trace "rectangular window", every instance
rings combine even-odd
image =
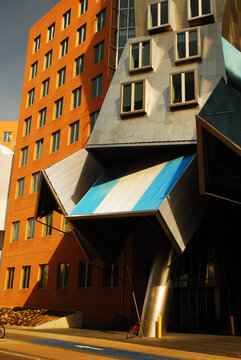
[[[81,86],[79,87],[72,92],[73,94],[73,109],[74,109],[79,106],[81,105],[81,98],[82,88]]]
[[[106,287],[113,288],[118,286],[118,262],[114,263],[116,264],[106,264],[104,268],[104,277],[103,286]]]
[[[83,72],[84,64],[84,54],[83,54],[76,59],[75,60],[75,76],[77,76]]]
[[[60,130],[57,131],[52,134],[52,147],[51,151],[54,152],[58,150],[59,150],[60,140]]]
[[[62,231],[66,233],[72,232],[71,231],[71,229],[69,224],[66,218],[63,216],[62,227]]]
[[[39,50],[40,46],[40,37],[41,39],[40,35],[38,36],[34,39],[34,52],[37,52]]]
[[[30,133],[31,127],[31,116],[29,117],[28,118],[24,120],[24,135],[28,135]]]
[[[28,146],[22,149],[21,150],[21,163],[20,161],[21,166],[22,166],[26,165],[27,161],[28,151]]]
[[[38,61],[37,61],[31,65],[31,79],[35,78],[37,74]]]
[[[18,180],[17,183],[17,191],[16,198],[21,198],[23,195],[24,188],[24,184],[25,178],[22,178]]]
[[[188,19],[189,21],[193,19],[193,18],[204,17],[205,17],[212,14],[212,4],[211,0],[188,0]]]
[[[63,16],[63,29],[64,29],[70,25],[71,9],[69,9]]]
[[[133,44],[130,45],[130,58],[129,71],[147,70],[151,70],[152,69],[151,62],[151,47],[150,40]]]
[[[85,41],[86,37],[86,24],[83,25],[77,30],[78,36],[77,44],[79,45]]]
[[[20,221],[15,221],[17,222],[13,222],[12,225],[12,235],[11,242],[16,242],[18,241],[19,233]]]
[[[127,115],[130,113],[136,113],[140,115],[146,113],[145,108],[145,85],[144,80],[142,81],[124,84],[121,85],[121,116]]]
[[[79,133],[79,121],[77,121],[71,124],[70,125],[70,144],[74,143],[78,141]]]
[[[175,74],[171,74],[170,79],[170,107],[174,107],[182,105],[189,105],[197,104],[197,89],[196,91],[197,83],[197,72],[195,71],[190,71],[188,72],[184,72]]]
[[[30,276],[31,266],[23,266],[22,269],[22,284],[21,288],[23,289],[27,289],[29,288]]]
[[[43,139],[39,139],[41,140],[36,141],[35,148],[35,160],[40,159],[42,157],[43,145]]]
[[[188,30],[179,32],[176,33],[175,62],[179,62],[199,58],[201,58],[200,33],[200,28],[193,29],[193,28]]]
[[[100,110],[98,110],[96,111],[91,114],[90,115],[90,131],[91,133],[93,129],[96,121],[98,117]]]
[[[3,143],[10,143],[12,138],[12,132],[8,132],[10,131],[6,132],[7,131],[4,132],[3,133]]]
[[[42,97],[44,97],[48,95],[49,91],[49,78],[45,80],[42,82]]]
[[[170,25],[169,22],[169,17],[168,0],[164,0],[151,4],[149,4],[148,11],[148,31],[151,32],[158,32],[166,29],[166,27]]]
[[[47,288],[48,280],[49,265],[47,264],[43,264],[39,265],[39,289],[45,289]]]
[[[46,69],[51,66],[52,62],[52,50],[49,51],[49,52],[45,54],[45,67]]]
[[[55,28],[55,23],[54,23],[48,27],[48,41],[52,40],[54,38]]]
[[[89,262],[85,261],[80,261],[79,264],[79,272],[78,283],[78,287],[81,288],[81,287],[86,288],[91,287],[91,286],[92,268]]]
[[[46,113],[47,109],[46,107],[42,109],[39,111],[39,128],[45,125],[46,119]]]
[[[56,119],[61,116],[62,116],[63,104],[63,98],[58,99],[55,103],[55,117]]]
[[[34,193],[38,191],[39,186],[40,172],[37,172],[33,174],[32,177],[32,193]]]
[[[103,76],[101,73],[100,75],[96,77],[93,79],[92,80],[92,98],[94,98],[100,95],[101,95],[102,91],[102,80]]]
[[[9,267],[11,268],[7,268],[7,276],[6,285],[6,289],[13,289],[14,276],[15,268],[13,267]]]
[[[97,32],[103,28],[106,24],[106,9],[103,9],[103,10],[99,12],[96,16],[96,32]]]
[[[58,71],[58,87],[62,86],[63,84],[64,86],[65,81],[66,71],[66,67],[63,68]]]
[[[34,98],[35,88],[31,89],[28,93],[28,106],[31,106],[33,104],[34,100]]]
[[[35,222],[35,218],[29,218],[27,224],[27,239],[31,239],[34,238]]]
[[[80,0],[80,15],[81,15],[87,11],[88,7],[88,0]]]
[[[53,218],[53,214],[52,212],[48,214],[47,214],[44,219],[44,222],[45,224],[43,228],[43,236],[48,236],[52,234],[52,226]]]
[[[101,42],[97,44],[94,48],[94,62],[95,64],[101,61],[102,59],[103,61],[104,55],[104,41],[101,41]]]
[[[61,47],[61,51],[60,55],[61,57],[65,56],[68,52],[68,38],[65,39],[60,43]]]
[[[58,263],[57,280],[57,288],[60,289],[66,289],[68,284],[68,279],[69,267],[69,263]]]

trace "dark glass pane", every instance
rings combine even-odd
[[[198,54],[198,50],[197,37],[197,30],[193,30],[195,31],[190,31],[189,34],[189,56],[193,56]]]
[[[131,67],[132,69],[140,67],[139,66],[139,42],[138,44],[134,44],[132,45],[131,62]]]
[[[202,0],[202,15],[209,14],[211,11],[210,4],[210,0]]]
[[[142,43],[142,66],[146,66],[150,65],[150,41],[149,41]]]
[[[128,0],[120,0],[120,9],[124,8],[128,8]]]
[[[199,9],[198,0],[190,0],[191,2],[191,17],[194,17],[199,16]]]
[[[143,84],[141,81],[140,83],[136,83],[135,86],[135,91],[134,106],[134,110],[144,109],[143,108]]]
[[[163,1],[165,2],[161,2],[161,25],[167,24],[168,22],[168,1]]]
[[[134,27],[135,25],[135,18],[134,9],[130,9],[129,12],[129,22],[128,26],[130,27]]]
[[[123,112],[126,112],[131,111],[131,84],[127,84],[129,85],[124,85],[123,90]]]
[[[190,72],[185,74],[185,101],[190,101],[195,99],[195,94],[194,77],[194,72]]]
[[[127,39],[127,29],[121,29],[119,32],[119,47],[124,47]]]
[[[129,8],[134,8],[134,0],[129,0]]]
[[[128,39],[135,37],[135,28],[129,28],[128,31]]]
[[[185,37],[185,33],[179,33],[181,34],[177,34],[177,55],[178,59],[181,59],[186,57],[186,50]]]
[[[120,28],[124,28],[127,27],[127,20],[128,10],[120,10],[120,17],[119,26]]]
[[[150,5],[150,27],[154,27],[158,25],[158,5],[156,4],[152,4],[154,5]]]
[[[178,103],[182,102],[181,85],[181,74],[177,74],[179,75],[174,75],[172,78],[172,102],[174,103]]]

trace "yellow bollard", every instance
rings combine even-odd
[[[161,338],[162,336],[162,316],[160,316],[162,315],[158,316],[158,338]]]

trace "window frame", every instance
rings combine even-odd
[[[92,99],[93,99],[101,95],[102,94],[103,86],[103,73],[100,74],[94,78],[92,80]],[[101,78],[101,84],[99,84],[100,80]],[[96,81],[96,86],[94,86],[94,85]],[[94,90],[95,88],[95,92]]]
[[[16,198],[17,199],[21,198],[23,197],[24,187],[25,179],[24,177],[17,180]]]
[[[72,109],[75,109],[81,105],[82,91],[82,86],[79,86],[79,87],[73,90],[72,93],[73,100],[72,105]]]
[[[63,97],[60,98],[55,101],[55,119],[56,119],[62,116],[63,112]]]
[[[106,25],[106,8],[105,8],[100,11],[100,12],[96,14],[96,33],[103,29]]]
[[[94,46],[94,64],[96,64],[103,60],[104,58],[104,51],[105,43],[104,39],[98,43]]]
[[[48,38],[48,42],[52,40],[54,38],[55,30],[55,22],[51,24],[48,28],[48,36],[47,34]]]
[[[141,80],[137,80],[129,82],[121,83],[121,87],[120,92],[121,95],[120,100],[120,114],[121,118],[130,117],[141,116],[146,114],[147,113],[146,108],[146,95],[147,83],[146,79],[139,79]],[[135,90],[133,93],[133,88],[135,89],[135,85],[135,84],[139,83],[143,83],[143,96],[142,100],[143,106],[141,109],[134,109],[135,94]],[[124,87],[127,85],[131,85],[131,110],[129,111],[123,111],[123,107],[124,97],[123,98],[124,92]]]
[[[45,56],[45,69],[49,68],[52,64],[52,55],[53,51],[52,49],[46,53]]]
[[[71,14],[71,8],[67,10],[63,15],[63,17],[62,30],[66,29],[70,24]]]
[[[31,74],[30,79],[32,79],[36,77],[37,76],[38,62],[39,61],[35,61],[31,66]]]
[[[79,262],[78,279],[78,288],[91,288],[92,276],[92,267],[90,263],[88,261],[84,260],[80,260]]]
[[[26,239],[29,240],[34,238],[35,226],[35,218],[33,217],[27,219],[26,235]]]
[[[186,62],[190,61],[197,60],[201,59],[201,32],[200,27],[192,27],[190,28],[185,29],[178,31],[176,31],[175,36],[175,63],[179,63]],[[197,31],[197,54],[195,55],[189,56],[189,34],[189,33],[193,31]],[[183,34],[181,33],[185,33],[185,44],[186,56],[188,53],[188,56],[187,56],[183,58],[178,58],[178,44],[177,39],[179,34]]]
[[[69,262],[59,262],[57,265],[57,289],[67,289],[68,285],[69,273],[69,269],[70,265]],[[63,264],[63,270],[62,268],[63,274],[61,274],[61,267]]]
[[[53,212],[51,212],[46,215],[45,214],[44,220],[43,231],[42,236],[45,237],[50,236],[52,233],[53,216]]]
[[[48,95],[49,91],[49,88],[50,78],[45,79],[42,83],[42,98]]]
[[[13,222],[12,221],[12,226],[11,239],[11,243],[14,243],[18,242],[19,237],[20,221],[18,220]]]
[[[38,192],[40,179],[40,171],[33,173],[32,176],[32,182],[31,193],[35,193]]]
[[[34,160],[37,160],[41,158],[42,156],[43,149],[43,145],[44,139],[42,138],[38,140],[35,143],[35,147]]]
[[[153,70],[152,64],[152,60],[153,44],[152,39],[149,39],[141,41],[138,42],[130,43],[129,50],[129,72],[130,74],[140,72],[149,71]],[[142,51],[143,47],[143,43],[147,43],[148,41],[150,44],[149,60],[150,60],[148,65],[142,65],[143,53]],[[139,53],[138,58],[139,66],[135,68],[133,68],[131,64],[132,62],[132,46],[139,44]]]
[[[92,132],[95,125],[95,124],[100,112],[100,108],[99,110],[97,110],[89,115],[90,127],[90,133]]]
[[[187,4],[188,10],[188,21],[190,25],[195,25],[208,23],[214,21],[214,15],[213,0],[209,0],[210,2],[210,12],[206,14],[202,14],[202,1],[204,0],[198,0],[198,10],[199,14],[196,16],[191,17],[191,1],[193,0],[188,0]]]
[[[25,136],[29,134],[31,130],[31,124],[32,116],[27,117],[29,118],[24,119],[24,129],[23,136]]]
[[[61,58],[67,55],[68,53],[68,49],[69,37],[66,38],[60,42],[61,47],[60,50],[60,58]]]
[[[197,69],[188,69],[190,70],[181,71],[170,74],[169,83],[169,103],[170,109],[172,109],[184,107],[193,107],[198,105],[198,78]],[[188,73],[194,73],[194,98],[193,100],[185,101],[185,75]],[[172,81],[174,75],[181,75],[181,92],[182,100],[183,101],[174,103],[173,100],[172,93],[173,95],[173,79]]]
[[[28,146],[27,146],[23,148],[22,147],[21,151],[20,166],[23,166],[27,164],[28,152]]]
[[[28,107],[32,105],[33,105],[34,102],[35,88],[33,88],[29,90],[28,93],[28,99],[27,101]]]
[[[50,264],[40,264],[39,267],[38,287],[38,288],[42,290],[47,289],[48,283],[49,265]]]
[[[118,288],[119,272],[119,261],[114,262],[116,263],[109,264],[105,264],[104,268],[103,277],[103,287],[106,288]],[[109,277],[110,281],[108,281],[108,279]]]
[[[39,111],[39,121],[38,128],[40,128],[44,126],[46,122],[47,107],[45,107],[40,110]]]
[[[65,66],[59,70],[58,71],[58,87],[60,87],[64,85],[65,84],[66,74],[66,66]]]
[[[59,150],[60,146],[60,129],[52,133],[51,144],[51,153],[53,153]]]
[[[87,24],[85,23],[77,29],[77,46],[78,46],[83,43],[86,39],[86,34]]]
[[[75,59],[75,77],[79,75],[83,72],[84,68],[84,54],[81,54],[80,56]]]
[[[13,289],[14,277],[15,271],[15,267],[7,267],[6,280],[6,284],[5,289],[7,290],[11,290]]]
[[[4,131],[3,134],[3,138],[2,142],[5,143],[11,143],[12,139],[12,132],[10,131]]]
[[[41,35],[39,35],[35,38],[34,39],[33,53],[36,53],[40,48]]]
[[[74,122],[69,125],[70,126],[69,139],[69,144],[72,144],[77,142],[79,138],[79,120],[78,120]]]
[[[79,0],[80,10],[79,12],[80,16],[84,14],[88,9],[88,0]]]
[[[22,266],[22,272],[21,285],[21,289],[29,289],[30,280],[31,266],[29,265],[25,266]]]
[[[169,30],[172,30],[172,27],[170,19],[171,17],[171,4],[170,0],[159,0],[148,4],[147,21],[147,31],[151,34]],[[163,2],[167,2],[168,6],[168,21],[167,23],[161,24],[161,15],[162,17],[161,10],[161,3]],[[157,20],[158,24],[155,26],[151,26],[151,6],[154,6],[152,5],[157,5]]]

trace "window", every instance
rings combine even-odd
[[[34,39],[34,52],[37,52],[39,50],[40,46],[40,37],[41,39],[40,35],[38,36]]]
[[[79,45],[85,41],[86,37],[86,24],[84,24],[84,25],[80,27],[77,31],[78,35],[78,39],[77,44]]]
[[[31,89],[28,93],[28,106],[31,106],[33,104],[34,100],[34,98],[35,88]]]
[[[40,172],[37,172],[33,174],[32,177],[32,193],[34,193],[38,191],[39,186]]]
[[[52,147],[51,151],[54,152],[58,150],[59,150],[60,138],[60,130],[57,131],[52,134]]]
[[[137,114],[142,115],[146,113],[145,108],[145,84],[144,80],[136,82],[123,84],[121,86],[121,116],[124,116],[132,113]]]
[[[52,212],[48,214],[45,217],[44,222],[45,224],[43,230],[43,236],[48,236],[52,234],[52,226],[53,218],[53,214]]]
[[[92,80],[92,98],[94,98],[100,95],[101,95],[102,91],[102,80],[103,76],[101,73],[100,75],[93,79]]]
[[[70,25],[70,19],[71,13],[71,9],[69,9],[63,16],[63,29],[64,29]]]
[[[3,132],[3,143],[10,143],[12,138],[12,132]]]
[[[22,178],[18,180],[17,183],[17,189],[16,198],[21,198],[23,195],[24,188],[24,184],[25,178]]]
[[[95,64],[101,61],[102,59],[103,61],[104,55],[104,41],[101,41],[101,42],[97,44],[94,48],[94,62]]]
[[[120,57],[123,51],[125,45],[128,39],[131,38],[135,37],[135,20],[134,1],[132,0],[122,0],[118,2],[119,4],[119,13],[118,11],[119,17],[119,22],[118,43],[118,59],[120,59]]]
[[[99,12],[96,16],[96,32],[97,32],[103,28],[106,24],[106,9],[103,9],[103,10]]]
[[[69,263],[58,263],[57,281],[57,288],[59,289],[63,289],[67,288],[68,282],[68,281]]]
[[[63,216],[62,227],[62,231],[66,233],[72,232],[71,231],[71,229],[69,224],[66,218]]]
[[[110,288],[117,287],[118,285],[118,262],[114,263],[116,264],[106,264],[104,270],[104,281],[103,283],[104,287],[112,287]]]
[[[35,78],[37,74],[38,61],[37,61],[31,65],[31,79]]]
[[[81,105],[81,98],[82,88],[81,86],[79,87],[73,91],[73,109],[74,109],[79,106]]]
[[[91,287],[91,286],[92,268],[89,262],[85,261],[80,261],[79,264],[79,270],[78,285],[79,289],[81,287],[88,288],[86,287]]]
[[[60,44],[61,44],[61,52],[60,56],[62,57],[66,55],[68,51],[68,38],[64,39]]]
[[[195,19],[197,24],[209,22],[211,20],[213,20],[213,16],[212,1],[210,0],[188,0],[188,19],[192,24],[195,23]]]
[[[169,17],[168,0],[164,0],[151,4],[149,4],[148,11],[148,31],[152,33],[154,32],[158,32],[164,30],[166,30],[169,25],[170,27],[169,21]]]
[[[196,91],[197,83],[197,72],[195,71],[190,71],[188,72],[184,72],[175,74],[171,74],[170,79],[170,107],[174,107],[182,105],[188,105],[197,104],[197,89]]]
[[[70,144],[71,144],[78,141],[79,131],[79,121],[77,121],[71,124],[70,125]]]
[[[22,269],[22,284],[21,288],[23,289],[27,289],[29,288],[30,276],[31,266],[23,266]]]
[[[13,285],[14,277],[15,268],[13,267],[9,267],[11,268],[7,268],[7,274],[6,289],[13,289]]]
[[[40,159],[42,157],[43,145],[43,139],[39,139],[41,140],[36,141],[35,148],[35,160]]]
[[[55,27],[55,23],[54,23],[48,27],[48,41],[52,40],[54,37]]]
[[[201,57],[200,35],[200,28],[195,28],[197,29],[190,29],[185,31],[177,32],[176,35],[175,59],[175,62],[179,62],[189,60],[196,59]]]
[[[49,52],[45,54],[45,67],[46,69],[51,66],[52,62],[52,50],[49,51]]]
[[[44,96],[48,95],[49,89],[49,78],[45,80],[42,82],[42,97],[46,97]]]
[[[34,238],[35,222],[35,218],[29,218],[27,224],[27,239],[31,239]]]
[[[15,221],[17,222],[13,222],[12,225],[12,235],[11,242],[16,242],[18,241],[19,233],[20,221]]]
[[[151,62],[151,45],[150,40],[133,44],[130,45],[130,55],[129,72],[133,71],[144,70],[150,70],[152,69]]]
[[[91,114],[90,115],[90,131],[91,133],[93,129],[96,121],[98,117],[99,113],[100,110],[98,110],[96,111]]]
[[[28,135],[30,133],[31,125],[31,116],[29,117],[28,118],[24,120],[24,135]]]
[[[56,119],[61,116],[62,116],[63,102],[63,98],[58,99],[55,103],[55,117]]]
[[[39,265],[39,289],[46,289],[47,287],[48,279],[49,265],[47,264],[43,264]]]
[[[88,7],[88,0],[80,0],[80,15],[81,15],[87,11]]]
[[[26,148],[21,149],[21,159],[20,163],[22,167],[23,166],[26,165],[27,161],[28,151],[28,147],[24,147]]]
[[[83,72],[84,62],[84,54],[83,54],[76,59],[75,60],[75,76],[77,76]]]
[[[47,109],[46,107],[42,109],[39,111],[39,128],[45,125],[46,119],[46,113]]]

